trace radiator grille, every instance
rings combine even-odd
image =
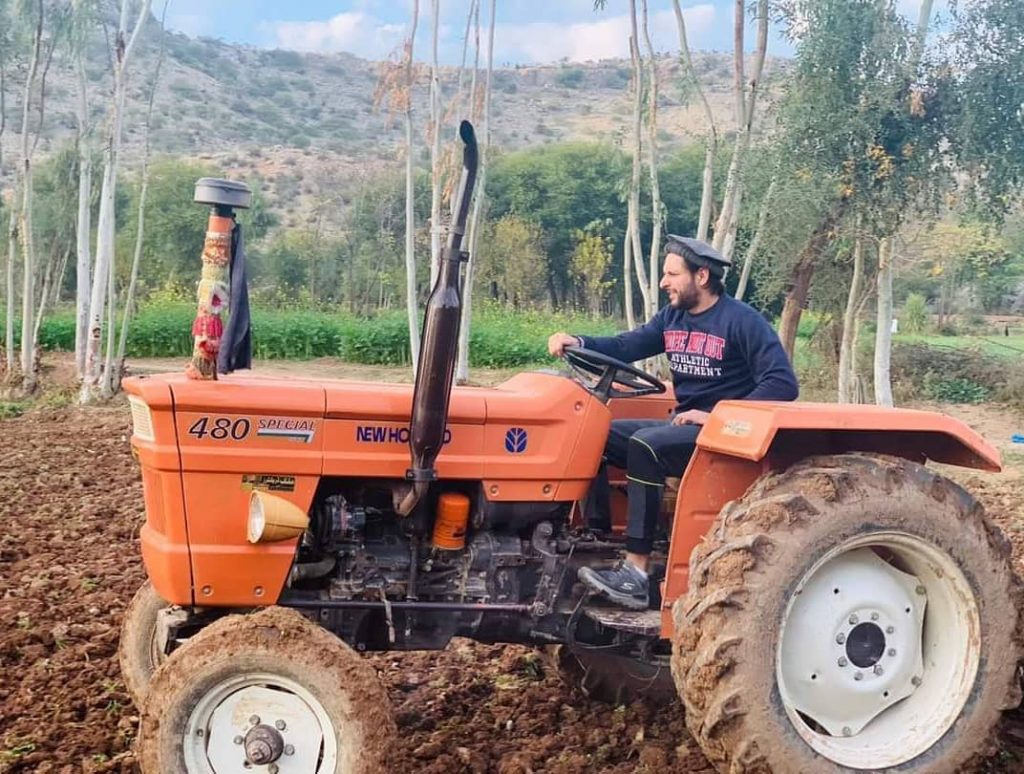
[[[129,401],[131,408],[134,436],[141,440],[150,441],[155,441],[151,412],[148,406],[140,399],[134,396],[129,396]]]

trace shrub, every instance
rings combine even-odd
[[[580,68],[567,68],[558,71],[555,78],[557,84],[563,87],[573,89],[578,87],[583,83],[585,76],[584,71]]]
[[[1005,379],[1007,371],[1006,363],[975,349],[930,346],[921,344],[900,343],[893,347],[891,372],[894,389],[905,398],[921,398],[954,403],[976,403],[988,400],[999,390]]]
[[[926,300],[923,295],[916,293],[911,293],[905,301],[902,315],[903,331],[912,334],[922,334],[927,326],[928,318],[926,306]]]

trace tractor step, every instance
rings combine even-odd
[[[596,605],[585,605],[583,611],[587,616],[604,627],[621,630],[644,636],[659,636],[661,629],[661,612],[656,610],[631,611],[619,607]]]

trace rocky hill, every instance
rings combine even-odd
[[[297,225],[299,203],[327,181],[341,188],[388,166],[398,169],[402,138],[401,119],[375,100],[383,65],[345,54],[319,55],[283,50],[266,50],[168,32],[165,58],[155,101],[151,138],[154,153],[211,161],[225,173],[243,179],[258,176],[270,203],[284,215],[284,225]],[[630,63],[619,60],[580,64],[564,63],[496,70],[493,76],[492,139],[497,148],[506,150],[563,140],[623,142],[631,119]],[[666,56],[660,61],[659,140],[666,150],[694,141],[705,133],[702,110],[679,75],[678,61]],[[45,126],[40,152],[45,155],[74,137],[77,87],[72,67],[58,56],[49,75]],[[131,66],[128,112],[125,123],[125,169],[130,171],[141,149],[146,98],[157,55],[158,28],[152,23]],[[731,58],[721,54],[697,54],[697,66],[721,128],[732,128]],[[103,121],[110,91],[106,46],[97,40],[89,56],[90,106],[95,122]],[[4,161],[9,176],[20,120],[19,72],[14,71],[8,98]],[[424,160],[427,154],[425,137],[429,68],[418,64],[413,107]],[[443,97],[448,106],[456,93],[457,70],[445,67],[442,80]],[[786,62],[776,59],[768,65],[769,94]],[[446,121],[454,125],[456,109]]]

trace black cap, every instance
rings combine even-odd
[[[666,253],[676,253],[694,265],[705,267],[715,276],[723,277],[731,264],[731,260],[720,253],[707,243],[697,239],[667,234]]]

